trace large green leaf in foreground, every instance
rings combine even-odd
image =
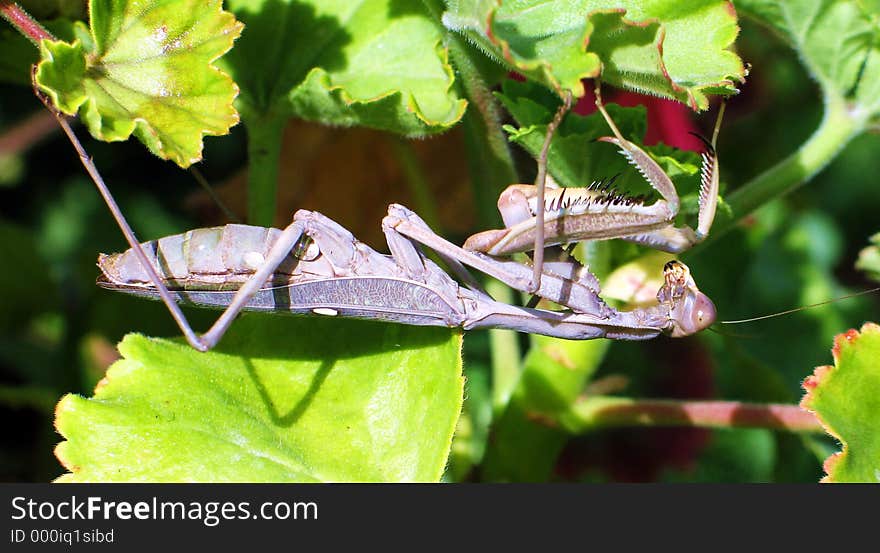
[[[35,80],[61,111],[69,115],[79,114],[93,136],[104,141],[126,140],[133,132],[154,154],[184,167],[201,160],[203,135],[224,135],[239,120],[232,103],[239,90],[230,78],[211,64],[231,47],[243,27],[232,15],[223,11],[218,0],[180,0],[161,2],[138,0],[91,0],[90,5],[90,30],[79,23],[75,26],[77,38],[72,43],[44,40]]]
[[[880,414],[880,326],[867,322],[860,331],[852,330],[836,336],[832,350],[835,366],[820,366],[803,384],[807,392],[800,405],[815,413],[827,431],[842,442],[842,451],[831,456],[825,462],[824,468],[827,474],[823,482],[880,482]]]
[[[56,406],[56,427],[66,440],[57,446],[56,455],[70,472],[59,481],[437,481],[443,472],[462,402],[461,333],[449,330],[367,322],[258,316],[253,314],[237,321],[215,352],[200,353],[179,342],[129,335],[118,346],[124,358],[113,365],[90,399],[68,394]]]

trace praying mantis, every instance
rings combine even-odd
[[[662,198],[651,205],[598,186],[544,190],[548,148],[552,135],[572,103],[568,95],[547,131],[535,185],[512,185],[500,196],[499,205],[506,228],[474,234],[460,248],[434,233],[415,212],[393,203],[381,224],[391,255],[381,254],[356,239],[347,229],[318,212],[299,210],[285,230],[239,225],[199,229],[141,244],[146,256],[135,247],[123,253],[99,256],[100,285],[109,289],[173,302],[225,309],[206,334],[197,335],[179,311],[174,316],[190,345],[201,352],[215,347],[242,309],[367,319],[418,325],[476,328],[501,328],[570,339],[606,338],[628,340],[650,339],[664,333],[676,337],[692,335],[715,321],[715,306],[697,287],[686,265],[674,260],[664,266],[664,282],[657,293],[658,305],[626,311],[615,310],[601,299],[598,280],[586,268],[573,261],[543,263],[543,247],[585,240],[620,238],[671,252],[681,251],[705,238],[714,217],[718,190],[718,160],[714,146],[718,125],[703,157],[698,230],[672,226],[680,203],[673,183],[654,160],[638,146],[624,138],[604,108],[597,85],[597,105],[614,136],[599,139],[616,145]],[[465,267],[483,272],[518,290],[562,305],[559,311],[509,305],[492,299]],[[532,267],[504,257],[527,250],[535,253]],[[425,255],[421,248],[430,248],[459,280],[454,279]]]

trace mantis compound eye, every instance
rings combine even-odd
[[[715,321],[715,305],[709,297],[698,290],[690,289],[672,311],[673,328],[671,334],[673,338],[679,338],[696,333],[712,325]]]
[[[712,325],[716,319],[716,309],[712,301],[703,293],[695,289],[689,289],[672,311],[673,329],[671,333],[671,337],[682,337],[696,333]]]

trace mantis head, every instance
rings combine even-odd
[[[710,298],[696,289],[687,291],[683,297],[675,303],[670,313],[673,324],[671,336],[676,337],[688,336],[698,332],[712,325],[716,318],[716,309]]]
[[[716,319],[716,309],[711,299],[699,290],[690,274],[689,268],[681,262],[671,261],[665,265],[664,270],[665,283],[658,292],[657,298],[661,303],[669,305],[669,316],[672,326],[670,334],[673,337],[682,337],[694,334],[712,325]]]

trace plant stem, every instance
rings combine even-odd
[[[513,158],[510,151],[507,138],[501,126],[501,110],[496,101],[489,86],[485,81],[471,58],[475,52],[454,35],[449,35],[449,43],[450,55],[461,78],[461,85],[471,105],[463,120],[468,161],[480,226],[484,228],[497,225],[500,221],[495,205],[500,193],[509,185],[519,181]]]
[[[812,414],[796,405],[772,404],[761,404],[721,401],[641,400],[621,397],[595,396],[578,401],[571,410],[558,418],[561,425],[571,433],[577,434],[601,428],[618,427],[645,427],[680,426],[714,428],[761,428],[794,432],[823,433],[824,429]]]
[[[52,40],[56,40],[54,36],[50,33],[24,10],[14,2],[6,0],[0,0],[0,15],[39,48],[40,41],[44,39]]]
[[[699,248],[719,237],[734,227],[738,221],[770,201],[794,190],[808,181],[834,159],[841,149],[854,137],[864,130],[864,117],[852,111],[846,100],[834,92],[826,89],[823,93],[825,98],[825,110],[823,118],[818,128],[798,150],[729,195],[726,200],[733,213],[733,218],[719,222],[713,229],[708,239]]]
[[[273,225],[276,213],[278,178],[281,147],[286,118],[264,114],[247,120],[249,166],[248,171],[248,215],[247,222],[252,225],[269,227]]]

